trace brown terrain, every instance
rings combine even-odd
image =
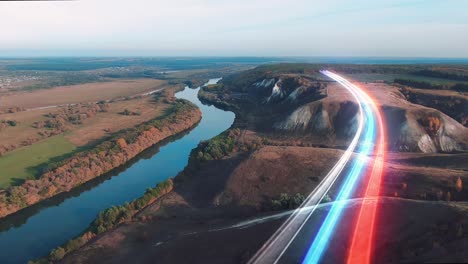
[[[149,97],[142,97],[129,100],[121,101],[110,103],[107,111],[83,122],[83,125],[77,128],[71,133],[66,135],[66,137],[69,141],[78,146],[83,146],[100,139],[111,133],[127,128],[130,128],[161,115],[171,106],[167,104],[156,103]],[[125,110],[125,108],[138,113],[138,115],[127,116],[122,114]]]
[[[188,129],[194,126],[201,118],[201,112],[193,105],[184,101],[175,101],[169,114],[142,124],[132,129],[115,134],[112,138],[105,141],[88,151],[81,152],[66,160],[62,161],[35,180],[28,180],[20,186],[14,186],[9,188],[4,192],[0,194],[0,216],[3,217],[31,205],[60,193],[65,192],[127,162],[145,149],[159,142],[164,139]]]
[[[91,83],[58,87],[47,89],[35,90],[30,92],[26,92],[17,91],[0,97],[1,111],[12,107],[33,108],[43,107],[55,105],[70,104],[84,102],[96,102],[100,100],[105,100],[141,94],[160,88],[167,84],[165,81],[153,79],[134,79],[130,80],[118,80],[105,82]]]
[[[138,96],[142,93],[159,89],[165,89],[170,96],[178,86],[168,85],[165,81],[149,79],[139,79],[111,82],[86,84],[40,90],[29,92],[16,92],[2,98],[9,101],[9,105],[2,105],[3,109],[9,109],[10,113],[0,114],[0,121],[14,121],[16,126],[0,125],[0,156],[20,147],[28,146],[48,137],[67,132],[66,138],[76,146],[84,146],[120,130],[131,127],[159,116],[168,106],[163,102],[155,102],[151,96]],[[62,106],[43,109],[37,108],[30,111],[23,111],[31,107],[40,107],[59,105]],[[138,114],[131,117],[122,114],[126,109]],[[98,101],[107,101],[104,103],[95,103]],[[62,95],[56,97],[56,92]],[[71,103],[74,105],[65,105]]]
[[[232,149],[221,144],[222,156],[216,148],[219,138],[199,145],[192,153],[188,167],[175,178],[174,189],[114,229],[98,235],[78,250],[65,256],[61,263],[184,263],[246,263],[287,217],[286,210],[294,208],[297,203],[293,198],[299,194],[306,195],[316,187],[339,158],[355,130],[356,102],[334,82],[315,79],[316,74],[305,70],[299,73],[270,70],[258,71],[254,75],[250,72],[225,78],[220,84],[204,88],[199,95],[205,101],[236,112],[236,121],[231,130],[221,138],[227,142],[234,138]],[[468,99],[466,94],[434,93],[380,83],[362,84],[378,101],[387,122],[388,148],[382,193],[385,197],[379,201],[379,214],[375,258],[376,263],[439,261],[468,261],[468,257],[464,249],[468,243],[468,218],[467,211],[468,191],[462,185],[468,181],[468,129],[446,109],[452,109],[443,103],[431,109],[431,102],[424,103],[409,98],[404,88],[419,94],[429,94],[447,103],[444,96],[455,96],[464,102]],[[307,244],[331,203],[324,203],[286,256],[289,263],[300,261],[305,249],[298,246]],[[335,237],[324,258],[324,263],[339,263],[345,255],[349,236],[344,235]],[[355,215],[361,199],[349,200],[343,219],[349,219]],[[348,234],[353,221],[342,221],[335,234]],[[329,202],[335,197],[339,181],[329,193]],[[282,208],[278,208],[279,197],[289,197]]]
[[[67,129],[67,138],[77,146],[82,146],[101,138],[110,132],[115,132],[125,128],[129,128],[160,115],[169,106],[165,104],[155,104],[150,97],[143,97],[109,103],[101,110],[100,106],[97,112],[93,112],[90,106],[94,108],[96,104],[83,104],[80,106],[63,107],[54,109],[41,109],[33,111],[24,111],[11,114],[0,114],[0,120],[15,120],[18,124],[14,127],[10,127],[2,129],[0,135],[0,145],[21,145],[22,142],[32,138],[39,138],[38,132],[41,132],[40,127],[37,127],[36,123],[46,122],[51,119],[48,115],[57,115],[63,113],[69,109],[76,109],[77,113],[81,113],[89,115],[85,118],[82,118],[80,124],[68,124]],[[139,115],[135,115],[130,118],[121,114],[126,109],[130,109],[139,113]]]

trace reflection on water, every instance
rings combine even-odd
[[[169,139],[143,152],[126,165],[116,169],[71,191],[35,205],[19,212],[0,221],[0,263],[25,263],[29,260],[43,256],[49,253],[51,249],[80,234],[94,219],[98,212],[113,205],[119,205],[141,196],[147,189],[168,178],[173,177],[187,165],[190,152],[200,141],[209,139],[217,135],[231,126],[234,119],[234,113],[223,111],[212,106],[203,105],[197,98],[198,89],[186,89],[176,94],[177,98],[183,98],[191,101],[199,106],[203,114],[202,119],[198,125],[192,130],[176,137]]]
[[[191,131],[185,131],[176,135],[166,139],[155,145],[145,150],[129,161],[125,164],[110,171],[101,176],[91,180],[75,188],[68,192],[60,194],[31,206],[28,207],[12,215],[6,217],[0,221],[0,233],[14,227],[19,227],[28,221],[28,218],[34,215],[44,208],[55,206],[60,204],[67,199],[78,196],[84,192],[92,189],[107,180],[124,172],[129,168],[142,159],[149,159],[159,152],[160,147],[164,146],[171,142],[180,139],[186,135]]]

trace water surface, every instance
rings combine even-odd
[[[197,105],[202,111],[202,120],[195,128],[181,137],[172,139],[172,141],[159,144],[149,149],[131,161],[125,166],[117,169],[107,175],[94,180],[75,189],[71,192],[41,203],[4,219],[0,221],[0,263],[25,263],[29,260],[44,256],[54,248],[83,232],[95,218],[100,211],[113,205],[120,205],[141,196],[147,188],[153,187],[158,183],[176,175],[187,165],[190,151],[197,146],[200,141],[209,139],[217,135],[231,126],[235,117],[233,113],[221,110],[213,106],[203,105],[197,98],[198,89],[185,88],[185,90],[177,93],[176,97],[189,100]],[[216,83],[218,79],[212,79],[209,83]]]

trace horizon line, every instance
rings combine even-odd
[[[378,56],[356,55],[358,56],[350,55],[325,55],[321,56],[315,55],[149,55],[151,54],[145,55],[59,55],[55,54],[47,55],[0,55],[0,59],[9,58],[7,59],[16,58],[52,58],[50,57],[59,58],[279,58],[283,59],[288,58],[304,59],[305,58],[328,59],[399,59],[436,59],[459,60],[468,60],[468,57],[439,56]],[[55,0],[32,0],[35,1],[57,1]],[[10,0],[13,1],[30,1],[28,0]],[[0,0],[1,2],[6,0]]]

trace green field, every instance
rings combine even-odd
[[[24,179],[36,177],[38,172],[37,166],[49,161],[54,158],[71,152],[77,148],[62,135],[57,135],[32,145],[18,149],[0,158],[0,188],[4,188],[16,183],[20,182]]]

